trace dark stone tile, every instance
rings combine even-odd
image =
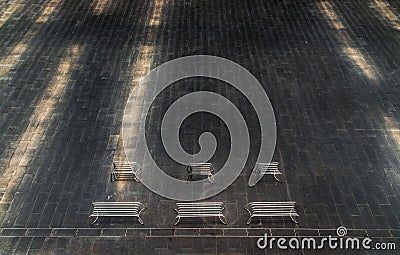
[[[27,236],[36,237],[49,237],[51,235],[52,231],[52,229],[28,229],[26,233]]]
[[[21,237],[18,245],[15,251],[16,254],[20,253],[27,253],[31,244],[33,238],[27,237]]]
[[[271,236],[275,237],[286,236],[295,236],[296,232],[295,233],[296,229],[271,229]]]
[[[306,236],[304,237],[311,236],[319,236],[319,233],[317,229],[313,230],[314,229],[297,229],[295,230],[296,236]]]
[[[400,236],[400,230],[391,230],[391,235],[394,237],[399,238]]]
[[[150,234],[151,230],[149,229],[127,229],[126,234],[126,236],[137,237],[143,237],[150,236]]]
[[[152,229],[151,232],[151,236],[173,236],[174,234],[174,229]]]
[[[365,237],[366,237],[368,233],[367,230],[358,230],[348,229],[347,232],[347,236]]]
[[[104,236],[125,236],[126,234],[126,229],[119,229],[111,228],[113,229],[106,228],[105,227],[102,231],[101,235]]]
[[[368,235],[370,238],[377,237],[377,238],[380,237],[392,237],[392,235],[390,230],[379,230],[369,229],[368,231],[367,229]]]
[[[200,236],[222,236],[223,234],[223,230],[221,229],[213,229],[207,228],[209,229],[200,229],[200,233],[199,231]]]
[[[45,227],[50,226],[53,216],[56,206],[55,202],[54,204],[46,204],[46,206],[44,208],[38,224],[39,227]]]
[[[270,230],[268,229],[247,229],[248,235],[249,236],[264,236],[266,232],[269,236],[270,233]]]
[[[400,191],[398,180],[399,151],[396,130],[399,125],[399,70],[398,32],[373,2],[360,1],[330,2],[324,6],[318,1],[255,1],[245,4],[239,1],[129,1],[109,2],[77,0],[44,3],[39,5],[34,0],[28,0],[21,4],[10,1],[1,3],[0,54],[0,196],[7,195],[7,201],[0,204],[0,228],[28,228],[27,237],[19,230],[1,230],[0,235],[20,236],[0,243],[7,254],[52,254],[102,254],[106,253],[175,254],[206,253],[245,254],[266,253],[257,249],[253,238],[238,241],[234,236],[263,234],[271,229],[273,235],[285,235],[294,227],[297,234],[317,231],[320,235],[342,225],[358,235],[366,230],[383,236],[394,235],[399,227]],[[258,117],[249,100],[237,90],[218,80],[201,77],[180,80],[159,94],[147,116],[148,146],[155,161],[172,177],[187,178],[184,166],[175,163],[166,152],[159,135],[160,125],[166,109],[181,96],[198,91],[213,91],[229,99],[244,116],[250,135],[251,147],[245,169],[232,185],[212,199],[224,202],[228,225],[206,219],[182,222],[174,229],[174,203],[151,192],[141,182],[110,183],[111,162],[116,155],[126,102],[136,83],[148,70],[175,58],[197,54],[220,56],[240,64],[256,77],[267,93],[274,109],[277,125],[277,145],[273,159],[280,162],[283,183],[278,183],[266,175],[254,188],[247,185],[251,170],[258,157],[261,139]],[[230,131],[218,117],[205,113],[197,113],[185,119],[180,128],[180,144],[189,153],[196,153],[201,149],[197,138],[205,131],[212,131],[219,143],[211,160],[218,171],[223,166],[231,150]],[[147,205],[143,215],[147,230],[133,228],[141,227],[137,222],[114,219],[101,219],[97,228],[88,229],[87,221],[92,201],[140,201]],[[281,201],[296,200],[300,224],[294,225],[288,218],[257,219],[249,226],[245,225],[248,216],[242,207],[250,201]],[[233,237],[229,240],[209,237],[197,241],[165,237],[193,232],[212,236],[227,235]],[[399,9],[396,1],[388,0],[384,7],[392,10]],[[105,235],[116,236],[97,239],[100,227]],[[237,73],[228,73],[229,77],[240,80]],[[214,67],[220,74],[225,72],[219,67]],[[233,229],[248,227],[248,231]],[[45,21],[35,20],[44,15]],[[51,235],[49,227],[56,228]],[[140,152],[137,159],[145,156]],[[150,235],[158,238],[143,238]]]
[[[84,228],[85,229],[82,228],[78,229],[77,236],[100,236],[102,231],[103,230],[98,228],[94,229]]]
[[[58,228],[52,230],[52,236],[59,237],[72,237],[76,235],[77,231],[77,229]]]
[[[11,229],[2,229],[0,233],[2,237],[3,236],[25,236],[25,235],[27,231],[28,230],[23,228],[17,229],[19,228],[15,228]]]
[[[175,233],[174,231],[175,236],[199,236],[200,232],[200,229],[180,229],[179,228],[175,229]]]
[[[223,229],[223,235],[226,236],[247,236],[247,230],[245,229]]]
[[[400,226],[399,219],[400,221],[399,214],[395,212],[396,212],[391,205],[381,205],[381,208],[383,212],[384,216],[389,223],[390,221],[390,226],[394,228],[399,228]]]

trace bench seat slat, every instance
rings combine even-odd
[[[133,210],[135,211],[130,210],[126,211],[128,210],[93,210],[93,213],[91,214],[106,214],[111,213],[128,214],[139,214],[139,210]]]
[[[141,203],[137,203],[123,202],[96,202],[94,203],[93,204],[93,205],[98,206],[104,205],[108,205],[113,206],[113,205],[122,206],[126,206],[124,205],[128,206],[137,205],[142,205]]]
[[[114,168],[112,172],[111,173],[111,182],[117,181],[117,180],[121,181],[134,180],[137,182],[140,182],[139,177],[141,169],[140,168],[137,164],[136,162],[115,161],[113,163]]]
[[[280,212],[272,212],[274,213],[268,212],[270,213],[256,213],[252,214],[253,217],[262,216],[268,217],[272,216],[270,217],[277,216],[300,216],[296,213]]]
[[[197,210],[187,209],[185,210],[176,210],[180,213],[195,212],[222,212],[222,209],[216,209],[208,210],[210,209],[201,210]]]
[[[176,225],[180,220],[180,218],[184,218],[205,217],[219,217],[222,223],[226,224],[225,217],[223,214],[224,207],[222,202],[203,202],[201,203],[176,203],[177,209],[174,210],[176,210],[178,214],[176,218],[177,220],[174,225]]]
[[[278,168],[279,162],[271,162],[269,163],[256,163],[256,164],[253,169],[252,172],[258,176],[259,176],[259,180],[265,175],[273,175],[276,181],[281,182],[276,176],[277,175],[282,175]]]
[[[217,214],[179,214],[179,217],[214,217],[223,216],[219,213]]]
[[[126,213],[128,214],[111,213],[104,214],[98,213],[100,214],[95,213],[97,214],[91,214],[91,217],[98,217],[96,216],[105,217],[120,217],[118,216],[122,217],[129,216],[135,217],[139,215],[137,214],[130,214]]]
[[[214,178],[213,174],[212,163],[191,163],[187,166],[187,170],[189,174],[189,175],[187,180],[190,181],[191,180],[193,176],[197,175],[198,176],[208,176],[208,180],[212,183],[214,183]]]
[[[191,205],[195,205],[193,206],[200,205],[204,206],[211,205],[223,205],[223,202],[207,202],[207,204],[199,203],[175,203],[179,206],[180,205],[184,206]]]
[[[196,210],[200,211],[209,210],[221,210],[225,209],[221,206],[222,207],[203,207],[205,208],[197,207],[178,207],[177,210]]]
[[[296,204],[294,203],[251,203],[248,205],[255,206],[262,206],[266,205],[271,206],[292,206]]]
[[[93,210],[89,217],[96,217],[96,219],[88,225],[92,225],[96,223],[99,217],[137,217],[140,224],[144,224],[140,216],[141,211],[145,209],[144,205],[139,202],[92,202]]]
[[[250,224],[252,218],[255,217],[268,217],[289,216],[295,223],[299,223],[293,218],[299,216],[295,209],[295,207],[296,203],[291,201],[286,201],[284,202],[252,202],[248,203],[245,209],[249,212],[250,216],[248,221],[247,224]]]

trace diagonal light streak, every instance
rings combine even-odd
[[[0,184],[0,192],[4,194],[1,199],[1,203],[8,203],[12,198],[12,191],[18,186],[24,175],[25,171],[35,154],[37,148],[44,139],[45,137],[47,128],[51,120],[55,110],[66,87],[71,73],[78,60],[79,55],[82,49],[79,45],[73,45],[67,50],[67,54],[61,61],[57,69],[56,73],[44,95],[35,109],[28,126],[18,143],[17,147],[10,159],[8,164],[1,177]]]
[[[0,78],[8,74],[12,68],[16,65],[27,48],[28,45],[33,38],[39,31],[43,24],[47,21],[50,16],[54,11],[60,0],[51,0],[47,5],[42,11],[39,16],[29,30],[25,34],[18,44],[15,45],[8,55],[0,59]],[[1,27],[1,22],[0,25]]]
[[[358,67],[364,74],[367,77],[372,80],[377,80],[377,72],[374,67],[375,66],[370,59],[367,61],[366,55],[365,57],[359,48],[353,47],[354,43],[350,37],[344,30],[345,27],[337,14],[333,8],[330,2],[326,1],[319,2],[319,4],[322,11],[324,15],[329,21],[332,27],[336,29],[337,33],[337,37],[344,45],[342,49],[344,54],[347,56],[354,66]]]

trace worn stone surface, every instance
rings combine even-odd
[[[193,253],[210,254],[252,254],[258,252],[254,238],[235,238],[272,228],[272,234],[302,233],[341,226],[384,239],[388,237],[398,241],[400,225],[400,125],[399,121],[400,71],[400,4],[393,0],[318,1],[158,0],[154,1],[74,0],[9,0],[0,2],[0,175],[0,202],[1,254],[32,254],[92,253],[183,254]],[[192,78],[178,82],[159,95],[146,119],[149,128],[147,136],[155,160],[169,174],[178,178],[186,178],[185,167],[172,162],[163,149],[158,130],[162,115],[172,102],[186,93],[201,90],[215,91],[230,99],[245,116],[251,135],[251,149],[249,158],[241,176],[227,189],[210,200],[224,202],[227,227],[213,220],[181,222],[174,230],[174,202],[160,197],[136,182],[110,183],[110,172],[114,156],[120,156],[117,151],[124,108],[127,98],[139,79],[151,69],[171,59],[194,54],[216,55],[232,60],[249,70],[262,84],[273,105],[277,121],[278,138],[274,160],[280,162],[284,182],[280,184],[267,176],[252,189],[247,186],[248,177],[257,157],[260,133],[255,113],[242,95],[222,82],[204,78]],[[226,126],[214,116],[201,113],[184,121],[181,131],[181,144],[189,153],[198,151],[197,137],[204,131],[212,131],[220,144],[212,160],[217,169],[223,165],[230,148],[229,136]],[[135,219],[101,219],[96,229],[79,231],[87,226],[92,201],[140,201],[148,207],[143,213],[146,230],[136,232],[130,228],[141,227]],[[298,203],[299,225],[295,226],[290,220],[280,219],[255,220],[249,227],[245,225],[248,216],[243,208],[247,202],[262,200],[292,200]],[[183,238],[186,233],[222,237]]]

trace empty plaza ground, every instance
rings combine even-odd
[[[0,7],[0,254],[264,254],[268,253],[321,254],[397,254],[400,248],[400,3],[394,0],[297,0],[11,0],[2,0]],[[273,161],[279,162],[282,183],[277,182],[270,176],[266,176],[254,187],[248,187],[248,180],[259,153],[261,135],[257,116],[249,101],[237,90],[222,81],[201,77],[193,77],[174,83],[157,97],[145,119],[147,127],[146,139],[153,158],[163,171],[176,178],[183,179],[187,177],[186,167],[173,161],[165,151],[160,135],[162,116],[174,101],[186,94],[198,91],[212,91],[226,97],[236,105],[246,120],[250,136],[250,152],[240,176],[224,191],[206,200],[224,202],[227,225],[208,219],[194,221],[184,220],[175,226],[175,201],[161,197],[136,181],[110,182],[113,161],[124,159],[121,132],[124,111],[129,95],[150,70],[170,60],[190,55],[214,55],[234,61],[248,70],[258,79],[270,99],[276,117],[277,137]],[[274,236],[315,236],[335,235],[338,226],[346,227],[350,236],[398,243],[397,251],[301,251],[261,250],[256,245],[257,238],[265,233]],[[205,131],[213,132],[219,146],[211,160],[217,171],[223,166],[232,147],[228,128],[217,116],[205,113],[198,113],[186,119],[181,125],[180,142],[187,153],[197,153],[199,149],[198,138]],[[146,207],[142,214],[144,225],[140,225],[135,218],[101,218],[98,224],[89,228],[88,221],[93,201],[141,201]],[[242,208],[252,201],[296,201],[300,224],[294,224],[289,218],[255,219],[247,226],[248,213]]]

